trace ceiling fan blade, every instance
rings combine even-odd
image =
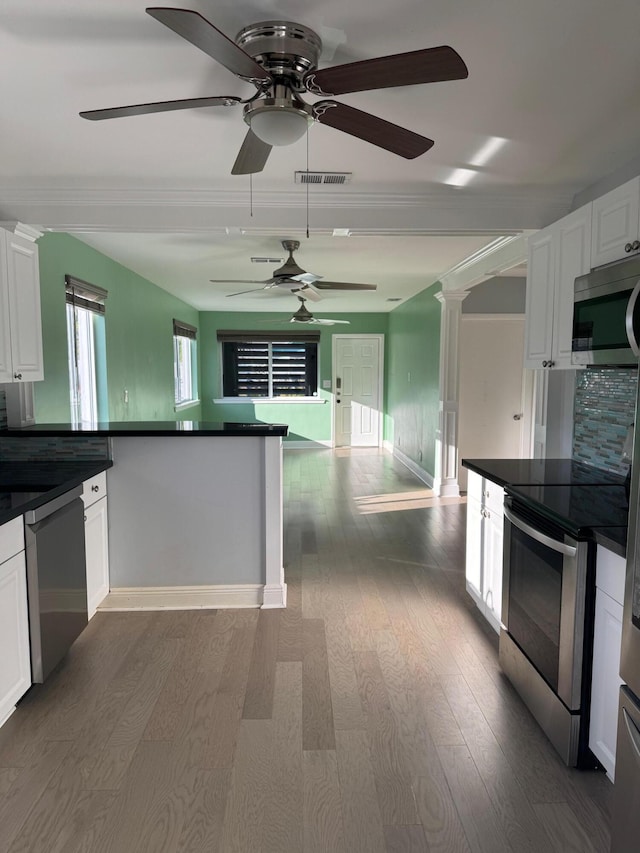
[[[317,95],[332,96],[355,92],[402,86],[468,78],[467,66],[457,52],[447,45],[431,48],[350,63],[310,72],[305,75],[304,82],[307,90]]]
[[[240,280],[225,279],[221,280],[208,280],[212,283],[217,283],[234,284],[238,283],[243,284],[260,284],[264,285],[271,284],[271,280]]]
[[[370,114],[332,100],[323,100],[313,105],[314,118],[322,124],[330,126],[408,159],[413,159],[429,150],[435,144],[432,140]]]
[[[318,281],[314,283],[314,287],[319,290],[327,289],[328,290],[342,290],[365,291],[374,291],[377,289],[377,285],[369,284],[363,284],[343,282]]]
[[[226,294],[226,298],[253,293],[261,292],[268,288],[264,287],[262,288],[257,288],[249,290],[230,294]]]
[[[78,114],[82,117],[91,120],[98,120],[140,115],[195,108],[223,106],[233,106],[237,103],[241,103],[241,99],[233,96],[219,96],[146,103],[112,108],[83,111]]]
[[[249,129],[245,137],[231,172],[232,175],[254,174],[262,171],[273,147],[261,140]]]
[[[313,287],[308,284],[303,284],[296,288],[292,288],[291,293],[302,296],[309,301],[318,302],[322,300],[321,296]]]
[[[300,274],[292,276],[293,280],[307,284],[313,284],[322,278],[322,276],[318,276],[312,273],[305,272]]]
[[[350,321],[342,320],[338,320],[322,319],[313,317],[315,318],[307,322],[319,325],[327,325],[346,324],[350,324]]]
[[[259,84],[271,82],[271,75],[248,54],[201,15],[197,12],[185,9],[160,7],[149,7],[145,11],[154,18],[207,54],[230,71],[245,80]]]

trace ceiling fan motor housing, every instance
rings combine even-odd
[[[240,31],[234,41],[259,64],[269,72],[275,81],[284,80],[293,91],[302,92],[306,90],[302,80],[305,74],[316,69],[322,48],[322,40],[313,30],[297,23],[281,21],[266,21],[247,26]]]

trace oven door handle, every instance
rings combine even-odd
[[[538,542],[555,551],[569,557],[575,557],[577,551],[576,547],[558,541],[542,533],[524,522],[516,516],[505,506],[504,513],[509,522],[532,538]]]
[[[637,301],[640,294],[640,279],[636,284],[630,296],[627,304],[625,320],[626,332],[630,347],[635,356],[640,356],[640,346],[636,338],[634,328],[634,317]]]
[[[622,711],[623,719],[633,748],[636,754],[636,760],[640,759],[640,732],[631,717],[627,711],[623,706]]]

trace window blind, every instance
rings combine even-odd
[[[263,341],[222,341],[223,365],[223,395],[227,397],[308,397],[317,393],[317,343],[313,341],[298,340],[276,341],[270,339]]]
[[[197,337],[197,328],[185,322],[173,319],[173,332],[174,336],[179,336],[188,338],[195,341]]]
[[[229,341],[241,343],[247,343],[262,342],[266,343],[273,342],[303,342],[318,343],[320,340],[320,333],[311,331],[297,332],[262,332],[238,330],[217,330],[217,337],[218,341]]]
[[[89,283],[70,275],[65,275],[65,298],[67,303],[84,308],[95,313],[101,314],[105,314],[105,302],[108,296],[108,291],[98,286]]]

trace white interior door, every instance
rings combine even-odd
[[[532,400],[531,383],[523,384],[524,328],[524,317],[508,315],[463,315],[461,323],[460,344],[459,426],[458,437],[459,458],[518,458],[529,455],[530,444],[524,433],[531,430]],[[459,482],[461,490],[467,490],[467,470],[459,466]]]
[[[379,446],[381,438],[382,406],[382,336],[356,335],[333,335],[333,370],[335,446]]]

